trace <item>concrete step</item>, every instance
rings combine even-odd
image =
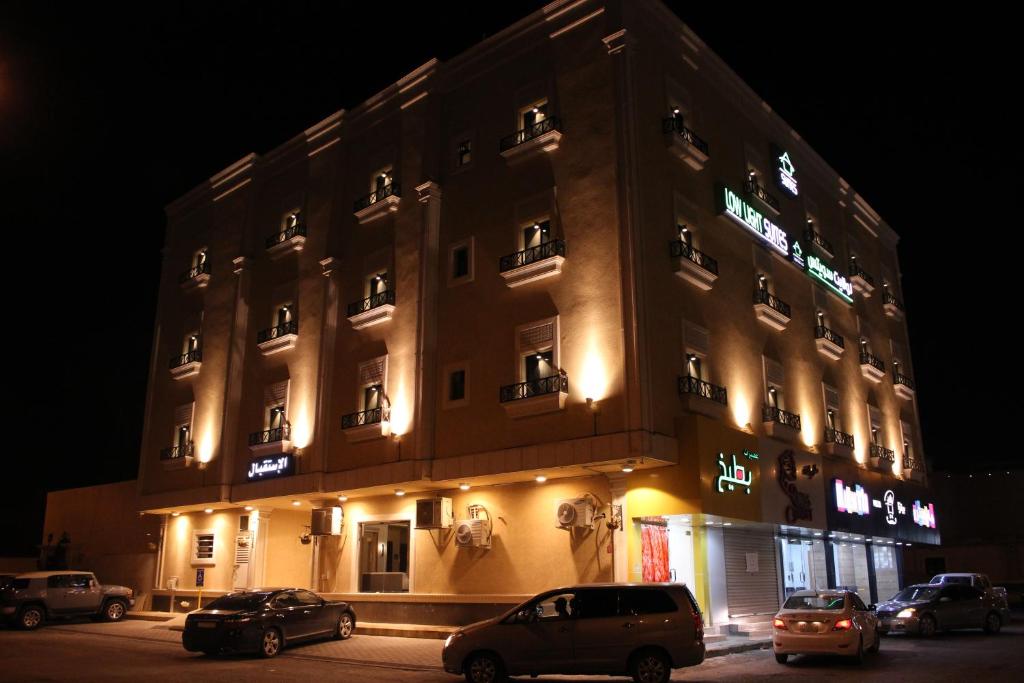
[[[706,645],[710,645],[714,643],[722,642],[728,639],[728,635],[718,634],[711,634],[705,633],[704,637],[704,641]]]
[[[125,613],[124,618],[131,620],[139,620],[159,622],[169,621],[179,615],[168,612],[145,611],[129,611]]]
[[[414,638],[437,639],[445,639],[458,628],[454,626],[402,624],[365,622],[357,622],[355,633],[361,635],[388,636]]]

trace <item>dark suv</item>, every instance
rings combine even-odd
[[[619,584],[609,583],[560,588],[540,594],[501,616],[459,629],[446,640],[442,654],[445,672],[464,675],[469,683],[488,683],[503,680],[505,676],[554,674],[630,675],[639,683],[664,683],[669,680],[672,669],[700,664],[705,656],[702,615],[692,595],[685,585],[664,583],[640,584]]]
[[[120,621],[134,602],[134,592],[130,588],[112,585],[101,586],[91,572],[65,571],[23,573],[15,577],[8,588],[0,592],[0,617],[15,623],[23,629],[30,630],[37,628],[48,618],[86,615],[111,621]]]

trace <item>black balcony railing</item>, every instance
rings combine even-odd
[[[359,314],[379,307],[385,305],[395,305],[395,294],[394,290],[387,290],[370,296],[364,299],[349,304],[347,308],[347,316],[352,317]]]
[[[884,362],[869,352],[862,349],[859,356],[861,365],[868,365],[884,373],[885,367]]]
[[[849,261],[849,276],[852,278],[857,277],[861,279],[869,285],[873,287],[875,282],[873,277],[865,271],[859,264],[855,258],[851,258]]]
[[[768,306],[787,318],[791,318],[791,308],[787,303],[776,297],[766,289],[756,288],[753,294],[753,300],[755,304],[763,304]]]
[[[565,257],[566,253],[566,248],[564,240],[556,239],[536,246],[501,257],[499,261],[499,272],[506,272],[513,269],[558,256]]]
[[[825,443],[833,443],[853,449],[854,447],[854,439],[853,435],[834,429],[826,427],[825,432]]]
[[[824,339],[832,343],[841,348],[845,348],[844,338],[830,329],[822,325],[817,325],[815,328],[815,339]]]
[[[919,471],[919,472],[923,470],[923,463],[918,459],[911,455],[904,453],[902,461],[902,467],[904,470]]]
[[[902,302],[895,297],[887,290],[883,292],[883,304],[895,306],[898,310],[903,311],[904,309]]]
[[[526,142],[552,131],[561,131],[561,124],[559,118],[553,116],[542,120],[527,127],[502,138],[499,143],[499,152],[504,152]]]
[[[202,352],[201,348],[197,348],[188,352],[171,357],[169,364],[169,368],[172,369],[194,362],[202,362]]]
[[[190,441],[185,444],[162,449],[160,453],[160,459],[163,461],[171,461],[186,457],[192,457],[194,452],[193,443]]]
[[[297,321],[293,320],[258,332],[257,337],[257,343],[263,343],[290,334],[297,334],[298,330],[298,326]]]
[[[358,212],[392,196],[401,198],[401,189],[400,184],[393,180],[379,190],[375,190],[367,195],[356,200],[353,208],[354,212]]]
[[[769,193],[757,182],[756,178],[748,177],[744,184],[744,188],[746,192],[756,197],[765,204],[769,206],[776,212],[780,212],[780,205],[778,199]]]
[[[265,245],[268,250],[277,245],[291,240],[297,236],[305,237],[307,234],[306,226],[303,222],[298,224],[291,226],[280,232],[273,234],[266,238]]]
[[[764,422],[772,422],[789,427],[798,431],[801,429],[801,417],[797,414],[791,413],[776,407],[766,405],[763,406],[762,417]]]
[[[286,423],[282,426],[249,434],[248,441],[249,446],[255,446],[274,443],[284,441],[290,439],[290,424]]]
[[[896,370],[893,370],[893,380],[894,384],[903,385],[912,391],[916,389],[912,379]]]
[[[210,275],[211,269],[209,261],[204,261],[203,263],[195,265],[191,268],[183,273],[179,277],[179,283],[185,283],[195,279],[203,274]]]
[[[341,428],[344,429],[367,425],[378,424],[391,418],[388,410],[381,407],[371,409],[345,415],[341,417]]]
[[[499,393],[499,401],[503,403],[511,401],[529,398],[536,396],[559,393],[568,393],[568,378],[563,373],[551,376],[501,387]]]
[[[684,257],[713,274],[718,275],[718,264],[716,260],[681,240],[677,240],[670,243],[670,254],[672,258]]]
[[[804,233],[805,239],[809,242],[819,247],[831,255],[835,253],[832,244],[819,232],[812,227],[808,227]]]
[[[670,134],[677,134],[685,141],[697,149],[706,156],[709,156],[709,149],[708,144],[691,130],[685,126],[681,120],[671,117],[663,119],[662,126],[663,133]]]
[[[718,386],[691,376],[683,376],[678,378],[678,390],[680,394],[691,394],[714,401],[723,405],[727,405],[727,391],[725,387]]]
[[[869,445],[869,456],[873,458],[878,458],[883,462],[895,463],[895,456],[894,451],[879,444],[873,443]]]

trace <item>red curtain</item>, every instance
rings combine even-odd
[[[646,582],[665,582],[670,581],[668,539],[667,526],[641,523],[642,559],[642,579]]]

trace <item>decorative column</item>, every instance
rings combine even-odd
[[[418,201],[424,205],[423,226],[420,248],[419,307],[417,319],[416,378],[414,403],[415,409],[414,423],[415,437],[413,453],[415,458],[432,457],[434,449],[434,424],[437,365],[436,354],[439,244],[439,229],[442,191],[437,182],[427,181],[417,186]],[[427,469],[421,471],[421,476],[429,477],[431,472]]]

